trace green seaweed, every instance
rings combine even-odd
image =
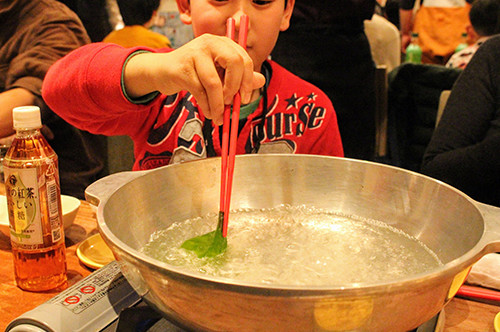
[[[227,247],[227,238],[223,236],[222,232],[222,228],[224,216],[224,212],[219,212],[218,224],[216,230],[187,240],[181,245],[181,248],[192,251],[200,258],[205,257],[214,257],[224,253]]]

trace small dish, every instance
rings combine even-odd
[[[61,199],[64,229],[65,229],[72,225],[74,221],[78,211],[81,204],[80,200],[74,197],[65,195],[61,195]],[[0,194],[0,231],[6,236],[10,237],[9,222],[6,196]]]
[[[81,204],[81,201],[77,198],[71,196],[65,195],[61,195],[62,212],[63,216],[63,221],[64,229],[65,229],[72,225],[74,221]]]
[[[5,236],[10,237],[9,221],[7,207],[7,203],[6,196],[2,195],[0,195],[0,230]]]
[[[107,264],[111,262],[115,259],[111,250],[106,244],[102,238],[100,234],[94,234],[82,242],[78,247],[76,251],[77,256],[83,264],[93,269],[98,269]]]

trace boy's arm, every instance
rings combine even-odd
[[[263,85],[265,80],[261,73],[254,73],[251,59],[241,47],[226,37],[204,35],[176,50],[163,54],[149,48],[149,53],[140,53],[130,58],[124,69],[123,67],[130,55],[143,48],[125,49],[114,44],[96,43],[84,46],[70,53],[51,67],[45,79],[42,91],[44,99],[51,108],[68,122],[79,128],[95,133],[107,135],[135,135],[140,128],[149,126],[148,121],[153,121],[150,112],[158,98],[146,105],[138,105],[130,102],[122,91],[122,77],[125,91],[130,98],[140,97],[156,91],[166,94],[172,94],[182,90],[188,90],[193,94],[207,117],[213,117],[220,124],[225,103],[230,103],[235,93],[240,89],[243,100],[248,100],[252,90]]]
[[[56,62],[49,70],[43,82],[42,95],[48,106],[56,113],[69,123],[78,128],[94,133],[108,135],[128,135],[133,136],[147,120],[151,105],[137,105],[129,102],[123,94],[121,87],[122,68],[128,56],[138,49],[125,49],[117,45],[101,43],[93,43],[79,48]]]
[[[170,95],[185,90],[189,91],[194,97],[206,117],[213,119],[216,124],[222,124],[222,116],[225,104],[231,104],[234,95],[240,90],[243,103],[248,103],[254,89],[260,88],[264,83],[264,77],[259,73],[254,72],[253,63],[250,57],[243,48],[230,39],[224,37],[205,34],[184,45],[178,49],[168,53],[141,53],[133,56],[125,66],[123,79],[125,91],[130,98],[137,98],[159,90],[162,94]]]

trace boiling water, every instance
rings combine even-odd
[[[199,258],[192,252],[179,247],[185,240],[214,230],[217,223],[217,213],[173,224],[167,229],[159,231],[153,234],[149,243],[143,248],[143,252],[150,257],[187,270],[209,276],[230,278],[243,282],[300,286],[343,285],[353,283],[388,281],[428,271],[442,265],[438,258],[425,245],[414,238],[381,222],[326,212],[304,207],[281,206],[277,208],[262,210],[240,210],[231,212],[228,231],[228,247],[225,253],[215,258]]]

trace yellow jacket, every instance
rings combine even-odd
[[[124,47],[147,46],[147,47],[156,48],[171,47],[171,43],[167,37],[161,34],[152,31],[140,25],[134,25],[132,26],[126,26],[119,30],[114,31],[104,38],[103,42],[115,43]]]
[[[468,14],[470,10],[470,5],[464,0],[458,0],[454,1],[448,0],[424,0],[416,15],[413,28],[413,31],[419,33],[419,39],[423,52],[431,56],[441,56],[445,57],[450,56],[461,41],[461,36],[469,22]]]

